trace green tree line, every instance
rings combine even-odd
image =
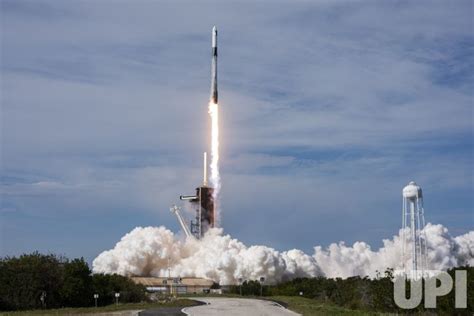
[[[383,275],[379,273],[375,279],[356,276],[345,279],[339,278],[332,279],[323,277],[309,278],[298,278],[275,285],[263,285],[261,290],[260,282],[252,280],[244,281],[241,286],[237,285],[231,286],[229,291],[234,294],[241,294],[245,296],[260,296],[260,290],[264,296],[299,296],[333,304],[351,309],[391,313],[419,313],[423,312],[447,315],[472,315],[474,311],[474,267],[460,267],[447,271],[454,280],[455,270],[467,270],[467,309],[455,309],[455,293],[453,289],[448,295],[437,297],[437,310],[425,310],[423,301],[415,310],[405,310],[400,308],[394,303],[393,269],[387,269]],[[407,280],[406,291],[406,297],[410,296],[409,292],[410,286]]]
[[[114,302],[116,292],[120,292],[120,302],[139,302],[146,299],[145,288],[132,282],[129,278],[117,275],[93,274],[87,263],[83,258],[70,260],[64,257],[53,255],[44,255],[36,252],[31,254],[26,254],[19,257],[10,257],[0,258],[0,310],[15,310],[45,308],[74,307],[80,307],[95,306],[94,294],[99,294],[98,305],[108,305]]]

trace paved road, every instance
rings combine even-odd
[[[182,307],[160,307],[162,308],[157,308],[145,310],[140,312],[138,315],[141,316],[178,316],[185,315],[185,314],[181,312]]]
[[[184,308],[183,312],[191,316],[212,316],[216,315],[247,316],[253,315],[266,316],[293,316],[300,315],[287,309],[276,303],[271,301],[252,299],[228,298],[194,298],[192,299],[204,302],[208,305],[197,306]]]

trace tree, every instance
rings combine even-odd
[[[114,303],[114,293],[121,292],[120,301],[125,302],[138,302],[146,300],[145,288],[141,285],[137,285],[129,278],[117,275],[91,275],[91,270],[83,258],[70,260],[53,255],[44,255],[37,252],[30,254],[26,254],[19,257],[12,257],[0,258],[0,310],[12,310],[65,307],[83,307],[93,305],[93,293],[100,293],[99,304],[104,305]],[[40,299],[44,297],[44,304]]]
[[[46,294],[44,302],[46,307],[59,307],[61,304],[61,297],[59,291],[63,281],[61,264],[64,258],[59,258],[54,255],[43,255],[36,252],[28,255],[23,255],[18,258],[14,257],[8,257],[1,259],[0,268],[0,296],[2,299],[2,309],[30,309],[44,307],[40,299],[43,292]]]
[[[78,259],[74,259],[71,261],[65,262],[63,268],[63,283],[60,291],[63,305],[72,307],[87,306],[91,305],[93,302],[93,292],[91,271],[88,265],[83,258]]]

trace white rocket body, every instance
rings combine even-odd
[[[212,54],[211,75],[211,84],[210,103],[218,104],[217,78],[217,29],[215,25],[212,30]]]

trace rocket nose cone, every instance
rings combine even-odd
[[[217,29],[215,25],[212,30],[212,48],[217,47]]]

